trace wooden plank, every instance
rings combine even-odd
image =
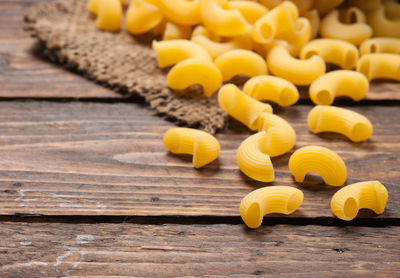
[[[178,156],[168,153],[163,145],[162,138],[164,132],[174,125],[160,119],[143,104],[115,104],[68,102],[64,103],[50,102],[0,102],[0,214],[7,215],[17,213],[55,215],[196,215],[239,216],[238,207],[241,199],[250,191],[271,184],[254,181],[242,174],[237,166],[235,157],[238,146],[251,133],[234,120],[223,133],[217,135],[222,149],[219,159],[202,169],[197,170],[192,167],[190,156]],[[298,138],[296,148],[312,144],[325,146],[338,152],[346,162],[348,169],[348,183],[376,179],[385,184],[389,192],[389,201],[385,213],[378,217],[400,218],[400,146],[399,142],[400,114],[398,107],[366,106],[350,108],[367,116],[373,122],[375,133],[371,139],[362,143],[352,143],[340,135],[331,134],[315,135],[308,130],[306,119],[311,106],[299,105],[282,109],[276,109],[277,113],[292,123]],[[274,185],[289,185],[299,187],[305,193],[305,200],[299,211],[289,217],[331,217],[330,198],[339,188],[325,186],[319,177],[312,177],[303,185],[296,185],[288,168],[290,153],[272,159],[276,174]],[[376,217],[373,213],[364,212],[361,217]]]
[[[94,224],[26,223],[12,223],[2,222],[0,226],[0,277],[84,276],[89,277],[109,276],[160,277],[209,276],[216,277],[246,277],[257,275],[276,277],[283,275],[290,277],[395,277],[400,272],[400,242],[398,238],[400,227],[371,228],[365,227],[287,226],[289,225],[264,226],[254,231],[247,230],[240,225],[141,225],[125,223],[121,224]]]

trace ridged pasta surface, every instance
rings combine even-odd
[[[385,53],[400,54],[400,38],[392,38],[382,37],[380,38],[372,38],[363,42],[360,46],[360,54],[362,55],[372,53]]]

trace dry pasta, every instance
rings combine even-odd
[[[220,70],[223,76],[223,80],[226,81],[231,80],[235,76],[240,74],[245,75],[251,77],[259,75],[267,74],[267,65],[265,60],[259,55],[249,50],[238,49],[229,51],[216,58],[214,63]]]
[[[363,42],[360,46],[360,54],[362,55],[370,53],[385,53],[400,54],[400,38],[393,38],[381,37],[379,38],[372,38]]]
[[[152,0],[153,3],[159,7],[165,17],[170,21],[183,25],[193,25],[197,24],[201,22],[200,7],[200,0],[187,1],[185,0]]]
[[[357,71],[363,74],[370,80],[378,78],[391,79],[400,81],[400,55],[395,54],[379,53],[375,53],[373,54],[366,54],[362,56],[359,60],[357,64]]]
[[[336,132],[344,135],[354,142],[358,142],[366,140],[372,135],[373,131],[372,125],[366,117],[360,114],[350,110],[342,108],[331,106],[318,105],[313,108],[308,115],[308,126],[313,133],[328,132]]]
[[[218,68],[212,63],[203,61],[198,59],[187,59],[180,62],[173,67],[168,74],[167,79],[168,86],[173,89],[178,90],[183,90],[192,86],[198,84],[202,86],[203,92],[206,97],[210,97],[222,84],[222,75]]]
[[[317,39],[309,42],[302,48],[300,55],[300,59],[307,59],[316,54],[322,57],[325,62],[335,64],[339,66],[344,69],[348,69],[349,70],[355,68],[359,57],[358,50],[354,45],[348,42],[336,39]]]
[[[400,38],[400,20],[392,20],[386,17],[385,12],[385,8],[383,5],[382,7],[369,13],[368,12],[367,20],[368,24],[372,27],[374,35],[374,36],[381,37],[395,37]]]
[[[315,39],[318,35],[319,28],[320,24],[320,18],[317,10],[315,9],[314,9],[305,13],[304,16],[306,18],[309,20],[311,26],[311,30],[310,39]]]
[[[262,225],[263,216],[272,213],[280,213],[288,215],[293,213],[301,206],[304,197],[303,192],[296,188],[288,186],[268,186],[253,191],[244,197],[240,204],[240,214],[245,224],[250,228],[257,228]]]
[[[318,11],[319,13],[323,15],[329,12],[340,5],[344,0],[315,0],[314,2],[314,6]]]
[[[266,75],[261,75],[252,78],[247,81],[244,85],[243,90],[244,93],[258,100],[265,100],[272,101],[282,106],[288,106],[292,105],[298,101],[299,97],[299,93],[297,88],[290,82],[284,79],[278,77]]]
[[[349,221],[353,219],[357,216],[359,209],[366,208],[373,210],[377,214],[383,214],[388,198],[388,192],[384,185],[377,181],[367,181],[365,182],[360,182],[346,186],[342,188],[334,194],[331,200],[331,209],[335,216],[343,220]]]
[[[311,36],[311,25],[307,18],[298,18],[293,28],[287,31],[281,33],[276,36],[276,39],[281,40],[285,40],[288,44],[288,48],[292,56],[297,57],[305,44],[310,40]]]
[[[100,0],[89,0],[88,4],[88,8],[92,13],[97,15],[98,13],[99,7],[98,9],[99,5],[99,1],[102,1]],[[119,0],[121,4],[123,4],[125,0]]]
[[[333,103],[335,97],[340,96],[346,96],[351,98],[355,101],[359,101],[365,96],[369,89],[369,84],[368,80],[364,75],[359,73],[359,72],[347,70],[337,70],[329,72],[322,76],[316,79],[311,85],[309,89],[310,97],[312,101],[316,104],[325,105],[329,105]]]
[[[256,22],[258,19],[268,12],[268,9],[266,8],[262,5],[256,2],[255,2],[239,0],[237,1],[229,1],[226,6],[230,9],[238,9],[248,23],[252,24]]]
[[[277,45],[272,48],[268,54],[267,59],[267,64],[269,69],[273,74],[277,76],[285,79],[297,85],[308,85],[312,83],[315,79],[324,74],[326,70],[326,66],[324,61],[319,55],[315,55],[306,60],[300,60],[295,58],[290,55],[289,51],[286,46],[281,45]]]
[[[173,153],[180,154],[190,154],[194,156],[192,161],[195,168],[199,168],[215,160],[218,156],[220,151],[220,147],[219,143],[215,137],[203,131],[198,130],[190,128],[171,128],[165,133],[163,141],[166,148]]]
[[[274,171],[272,163],[269,156],[266,152],[265,147],[267,143],[267,131],[261,131],[246,138],[240,145],[237,152],[237,161],[239,168],[243,173],[249,177],[258,181],[267,182],[272,182],[274,179]]]
[[[185,39],[189,39],[191,35],[192,30],[190,26],[186,26],[177,24],[171,22],[167,22],[165,28],[163,35],[163,40],[168,40]]]
[[[227,84],[222,86],[218,94],[218,100],[219,106],[231,116],[245,125],[252,130],[258,130],[258,119],[262,113],[266,112],[268,113],[272,113],[272,107],[268,104],[260,102],[245,94],[236,86],[232,84]]]
[[[400,3],[396,2],[396,0],[384,0],[383,2],[385,9],[387,18],[391,20],[400,20]]]
[[[117,31],[121,28],[122,12],[122,5],[120,0],[91,0],[88,5],[89,9],[97,16],[96,21],[98,28],[107,31]]]
[[[367,21],[366,15],[360,9],[356,7],[351,7],[347,9],[343,11],[342,11],[344,19],[344,23],[349,24],[358,23],[356,22],[366,23]]]
[[[326,184],[333,186],[341,186],[345,183],[347,175],[347,170],[344,161],[333,151],[327,148],[318,146],[306,146],[308,147],[303,147],[295,151],[289,159],[289,168],[295,179],[299,183],[303,182],[307,173],[312,172],[319,174],[323,179]]]
[[[304,15],[310,10],[313,8],[314,0],[289,0],[294,3],[298,9],[299,16],[300,15]]]
[[[161,12],[158,7],[144,0],[131,0],[130,4],[126,13],[126,26],[128,31],[132,34],[141,34],[149,31],[156,27],[163,20],[163,16]]]
[[[365,12],[369,12],[375,10],[379,8],[381,4],[381,0],[349,0],[347,1],[349,6],[355,6],[364,11]]]

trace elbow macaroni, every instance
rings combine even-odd
[[[304,17],[308,19],[310,23],[311,27],[311,32],[310,39],[315,39],[318,35],[318,33],[320,25],[320,18],[317,10],[315,9],[309,11],[304,14]]]
[[[347,1],[349,6],[354,6],[362,10],[367,13],[368,12],[378,9],[381,5],[381,0],[367,0],[369,1],[363,0],[349,0]]]
[[[310,40],[311,36],[311,25],[307,18],[298,18],[292,29],[277,35],[275,39],[281,40],[285,40],[288,44],[288,48],[292,56],[297,57],[305,44]]]
[[[189,154],[193,155],[193,164],[195,168],[199,168],[215,160],[218,156],[220,151],[220,147],[219,143],[215,137],[203,131],[198,130],[190,128],[170,128],[165,134],[163,140],[166,148],[173,153],[178,154]]]
[[[355,101],[359,101],[365,96],[369,89],[369,84],[368,80],[364,75],[359,73],[359,72],[347,70],[335,70],[327,73],[316,79],[311,85],[309,89],[310,95],[311,100],[316,104],[325,105],[329,105],[333,103],[335,97],[340,96],[346,96],[350,97]]]
[[[378,78],[391,79],[400,81],[400,55],[383,53],[376,53],[374,54],[366,54],[362,56],[359,60],[357,64],[357,71],[363,74],[370,80]]]
[[[372,28],[375,37],[395,37],[400,38],[400,20],[391,20],[386,17],[385,12],[385,8],[383,5],[382,7],[369,13],[368,14],[367,21],[368,23]]]
[[[360,46],[360,54],[362,55],[372,53],[385,53],[400,54],[400,39],[398,38],[392,38],[383,37],[379,38],[374,38],[364,41]]]
[[[347,109],[331,106],[318,105],[311,110],[308,116],[308,126],[313,133],[328,132],[334,132],[342,134],[354,142],[358,142],[366,140],[372,135],[373,131],[372,125],[366,117],[360,114]]]
[[[385,9],[387,18],[391,20],[400,20],[400,3],[396,2],[396,0],[384,0],[383,2]]]
[[[183,25],[193,25],[197,24],[201,22],[200,7],[200,0],[194,0],[190,1],[182,0],[152,0],[156,6],[160,9],[165,17],[170,21]]]
[[[190,26],[179,25],[171,22],[167,22],[165,28],[163,35],[163,40],[170,40],[185,39],[189,39],[192,31]]]
[[[272,213],[280,213],[288,215],[296,211],[302,204],[304,196],[302,191],[293,187],[287,186],[270,186],[254,190],[243,198],[240,204],[240,214],[245,224],[250,228],[254,229],[260,227],[263,220],[263,216]]]
[[[319,13],[323,15],[329,12],[340,5],[344,0],[314,0],[314,6],[318,11]]]
[[[306,146],[308,147],[303,147],[295,151],[289,159],[289,168],[295,179],[299,183],[303,182],[307,173],[312,172],[318,173],[323,179],[326,184],[333,186],[341,186],[346,182],[347,172],[346,165],[339,155],[327,148],[318,146]]]
[[[262,5],[256,2],[255,2],[239,0],[237,1],[229,1],[227,4],[228,9],[238,9],[248,23],[252,24],[254,23],[261,17],[268,12],[268,9],[266,8]]]
[[[163,20],[163,16],[158,7],[149,3],[144,0],[131,0],[130,4],[126,13],[126,26],[128,31],[132,34],[141,34],[149,31],[157,26]]]
[[[90,10],[97,16],[96,23],[99,29],[107,31],[117,31],[120,29],[122,17],[122,5],[120,0],[91,0],[88,5]]]
[[[373,210],[377,214],[383,214],[388,198],[388,192],[384,185],[383,185],[378,181],[367,181],[353,184],[344,187],[334,194],[331,200],[331,209],[335,216],[343,220],[348,221],[352,220],[357,216],[359,209],[366,208]]]

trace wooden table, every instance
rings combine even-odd
[[[202,170],[194,170],[188,157],[170,155],[162,145],[162,134],[174,124],[161,119],[138,98],[125,98],[45,60],[37,44],[22,31],[22,15],[35,0],[2,0],[0,4],[0,277],[87,276],[107,276],[111,275],[161,277],[194,276],[220,276],[247,277],[255,275],[274,277],[283,274],[289,277],[400,277],[400,114],[398,101],[365,101],[355,104],[348,102],[339,103],[366,115],[374,125],[374,136],[364,143],[354,144],[339,135],[325,134],[319,136],[309,133],[305,117],[312,107],[308,100],[289,108],[278,109],[278,114],[290,121],[298,134],[297,148],[311,144],[326,146],[338,152],[344,159],[348,168],[348,184],[359,181],[379,179],[389,190],[389,201],[384,214],[378,216],[368,211],[361,211],[358,218],[350,223],[333,218],[329,205],[331,197],[338,189],[323,185],[320,177],[310,176],[303,185],[296,184],[287,168],[289,154],[272,159],[277,173],[274,185],[291,185],[302,189],[306,199],[298,212],[286,217],[279,215],[265,218],[263,226],[256,230],[246,229],[239,215],[238,208],[242,196],[266,184],[250,180],[237,169],[235,153],[239,143],[251,133],[233,120],[228,129],[217,135],[222,147],[220,158]],[[394,84],[391,88],[400,92],[400,84]]]

